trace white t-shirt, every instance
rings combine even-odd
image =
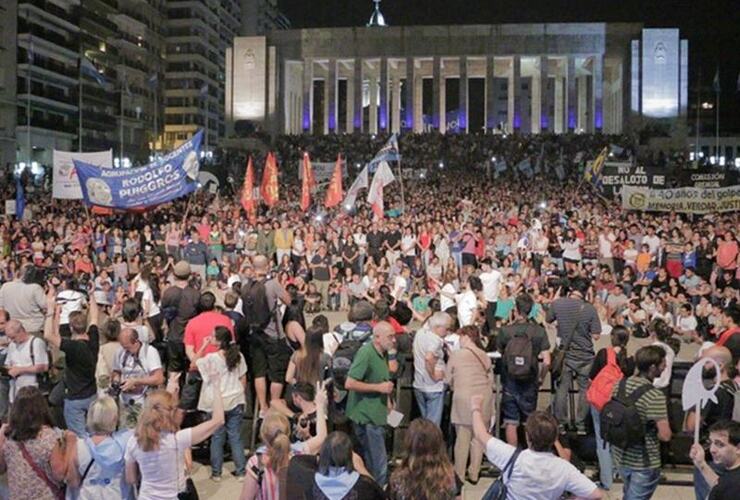
[[[666,353],[666,367],[659,377],[654,380],[653,385],[657,388],[664,388],[669,386],[672,372],[672,365],[674,361],[675,354],[672,348],[666,344],[656,340],[652,345],[655,345],[663,348]]]
[[[445,311],[451,307],[456,305],[455,299],[448,297],[444,294],[440,294],[439,298],[441,311]],[[457,291],[452,283],[447,283],[440,290],[448,294],[456,294]]]
[[[398,300],[402,297],[406,290],[408,284],[406,279],[402,276],[399,275],[395,277],[394,282],[393,290],[392,294],[395,299]]]
[[[404,256],[415,256],[416,250],[416,237],[412,235],[403,235],[401,242],[401,248]]]
[[[467,326],[473,324],[474,313],[478,305],[476,294],[471,290],[466,290],[466,291],[455,296],[455,300],[457,305],[458,319],[461,327]]]
[[[677,329],[682,333],[687,332],[691,332],[696,330],[698,325],[696,318],[692,315],[685,317],[677,317]]]
[[[520,453],[511,471],[511,476],[505,482],[508,490],[507,499],[550,500],[560,498],[565,491],[579,497],[586,497],[591,495],[598,487],[584,475],[572,464],[548,452],[538,452],[527,449]],[[495,438],[491,438],[486,445],[486,455],[489,461],[502,471],[515,451],[515,447]]]
[[[483,296],[487,302],[497,302],[498,298],[502,276],[498,270],[493,269],[490,271],[485,273],[481,273],[479,277],[483,286]]]
[[[60,314],[60,324],[64,325],[69,323],[69,315],[73,312],[82,310],[86,302],[84,293],[74,290],[63,290],[57,294],[56,303],[62,306]]]
[[[414,369],[414,375],[413,388],[425,392],[440,392],[444,391],[444,380],[437,381],[433,380],[428,371],[426,365],[426,357],[429,352],[433,353],[437,359],[437,368],[444,368],[443,351],[444,340],[436,334],[423,326],[416,334],[413,341]]]
[[[660,242],[661,242],[660,238],[656,235],[651,236],[647,235],[642,238],[641,244],[647,244],[649,248],[650,255],[656,255],[660,246]]]
[[[231,411],[239,405],[246,404],[244,390],[240,380],[247,372],[247,366],[243,356],[240,353],[240,360],[238,365],[232,370],[228,370],[225,359],[218,353],[211,353],[204,357],[197,360],[196,365],[200,372],[203,379],[198,405],[198,411],[212,412],[213,396],[213,385],[209,383],[208,370],[205,368],[212,363],[217,368],[221,376],[220,383],[220,388],[223,400],[224,411]]]
[[[139,448],[136,436],[132,436],[126,445],[125,458],[126,463],[137,462],[141,476],[141,485],[139,491],[138,500],[172,500],[176,498],[179,492],[185,490],[185,482],[184,451],[192,446],[191,428],[187,428],[174,433],[166,433],[161,436],[159,449],[144,451]]]
[[[142,293],[142,307],[146,310],[147,304],[149,308],[148,313],[148,317],[153,317],[160,313],[160,308],[158,303],[154,299],[153,292],[151,288],[148,283],[144,282],[143,280],[139,280],[135,292]]]
[[[598,235],[599,253],[600,257],[605,259],[613,257],[612,248],[612,243],[617,240],[613,233],[606,234],[602,233]]]
[[[6,366],[11,367],[27,367],[37,365],[48,365],[49,363],[45,342],[41,339],[30,335],[28,339],[20,345],[12,341],[7,348]],[[9,386],[9,402],[12,403],[18,390],[27,386],[38,386],[37,374],[30,374],[26,373],[10,379]],[[31,347],[33,347],[33,361],[31,354]]]
[[[121,347],[114,359],[113,366],[113,371],[121,374],[120,380],[122,382],[130,378],[139,378],[149,376],[155,371],[162,368],[159,354],[155,348],[142,343],[137,357]],[[119,398],[123,401],[132,401],[135,403],[143,403],[148,388],[140,385],[135,391],[122,393]]]

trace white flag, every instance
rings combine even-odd
[[[369,183],[368,174],[368,165],[366,165],[355,180],[349,189],[343,203],[345,207],[352,207],[355,203],[360,190],[368,188],[368,181]]]
[[[383,188],[395,180],[395,178],[387,162],[383,160],[378,166],[368,192],[368,200],[376,217],[380,219],[383,218],[384,213]]]

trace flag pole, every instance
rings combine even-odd
[[[716,140],[715,138],[716,146],[715,150],[716,152],[716,165],[720,165],[720,147],[719,143],[720,123],[720,92],[719,89],[716,93]]]
[[[405,216],[405,197],[403,180],[401,164],[401,158],[399,153],[399,158],[397,162],[398,168],[399,179],[401,194],[401,198],[402,210]]]
[[[85,57],[81,47],[80,46],[80,50],[79,77],[78,106],[79,117],[78,120],[78,152],[82,152],[83,142],[82,134],[83,126],[83,80],[81,66],[82,68],[82,57]]]
[[[28,61],[28,65],[26,79],[27,88],[26,111],[26,119],[27,131],[26,138],[28,154],[28,161],[27,168],[31,169],[32,157],[31,134],[31,95],[32,91],[31,84],[31,74],[33,63],[33,39],[29,37],[29,48],[27,56]]]
[[[119,133],[119,168],[123,168],[123,147],[124,137],[123,128],[124,106],[124,86],[126,75],[124,70],[122,77],[120,92],[120,110]]]
[[[696,113],[695,150],[695,157],[694,162],[695,168],[698,168],[699,162],[699,152],[700,148],[699,144],[700,134],[700,119],[701,97],[701,70],[699,70],[697,85],[697,109]]]

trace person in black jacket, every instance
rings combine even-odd
[[[634,373],[635,365],[633,357],[628,356],[626,347],[630,337],[630,332],[625,326],[615,326],[611,333],[611,346],[600,349],[596,355],[588,378],[593,381],[607,364],[608,360],[608,351],[613,350],[616,355],[616,360],[625,378],[629,377]],[[609,446],[601,437],[600,428],[600,411],[591,404],[591,411],[596,441],[596,449],[600,472],[600,487],[608,491],[613,483],[613,464]]]

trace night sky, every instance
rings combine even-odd
[[[380,5],[388,25],[453,24],[483,24],[541,22],[642,22],[648,27],[678,27],[681,31],[681,37],[689,39],[690,55],[690,93],[694,101],[698,75],[701,70],[703,93],[706,97],[716,70],[719,65],[722,92],[721,99],[721,132],[740,132],[740,94],[737,90],[740,67],[740,0],[469,0],[384,0]],[[373,9],[372,0],[278,0],[280,7],[295,28],[314,27],[365,26]]]

